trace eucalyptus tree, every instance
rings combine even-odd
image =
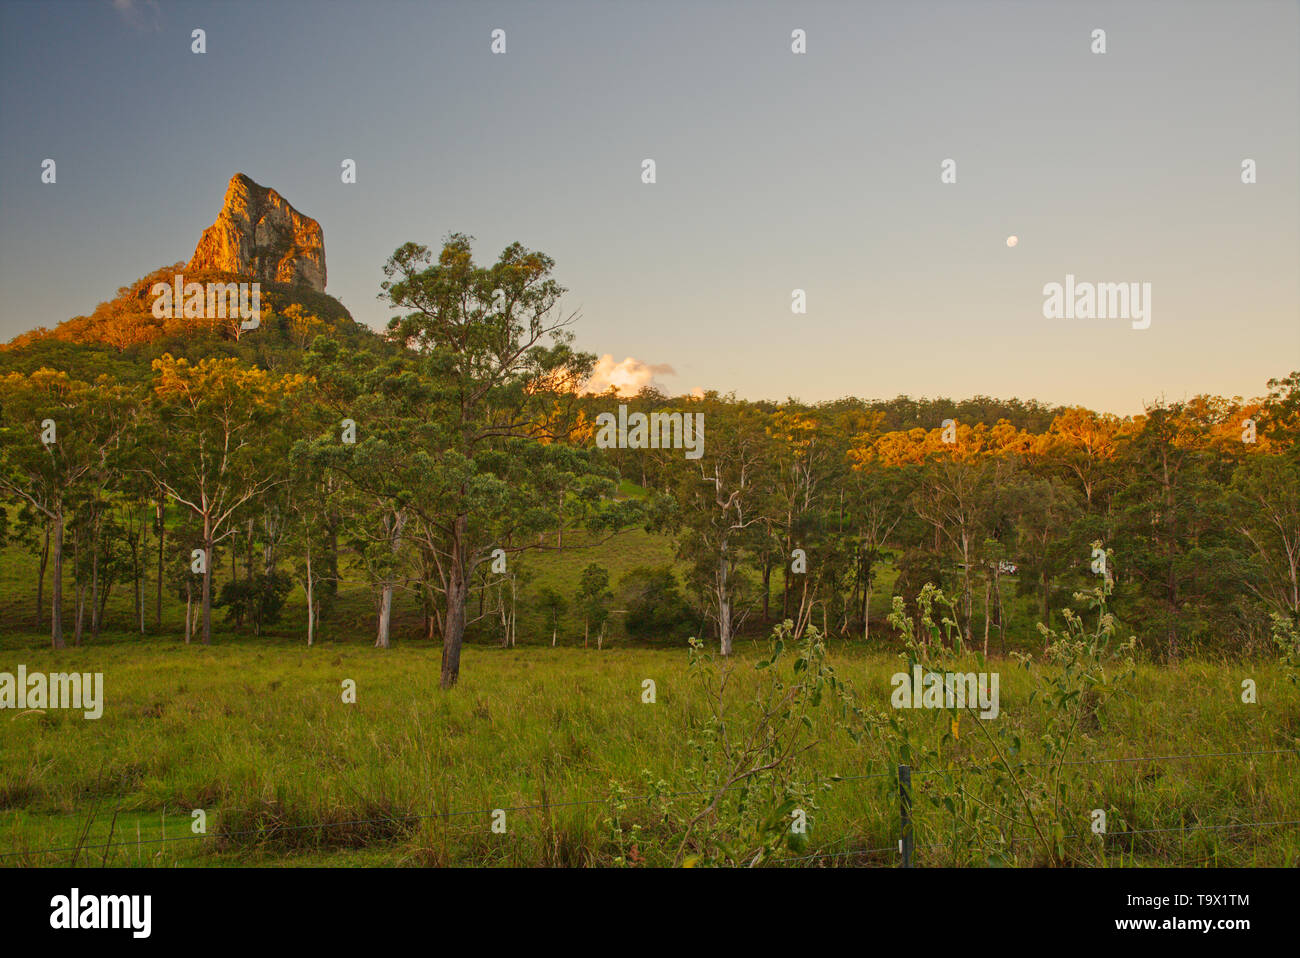
[[[1039,604],[1039,621],[1050,627],[1052,601],[1058,590],[1058,581],[1077,565],[1087,539],[1071,534],[1084,514],[1080,498],[1068,481],[1057,474],[1045,477],[1026,476],[1014,488],[1018,576],[1017,593],[1036,596]]]
[[[735,633],[751,609],[738,603],[746,594],[742,567],[762,549],[762,531],[772,518],[764,506],[770,506],[772,440],[766,431],[767,417],[757,406],[711,392],[690,404],[691,413],[702,415],[706,429],[701,456],[696,460],[676,459],[674,491],[678,506],[671,519],[677,531],[678,555],[692,563],[694,585],[706,597],[706,608],[717,626],[721,654],[731,655]]]
[[[0,492],[15,496],[49,523],[53,572],[51,634],[53,648],[64,648],[63,609],[64,536],[68,520],[93,488],[108,482],[110,461],[117,440],[131,420],[132,411],[127,388],[102,380],[93,384],[71,378],[67,373],[43,367],[27,376],[16,372],[0,378]]]
[[[427,246],[406,243],[385,263],[381,297],[400,312],[388,325],[388,341],[401,349],[381,361],[362,362],[319,339],[313,366],[329,388],[353,403],[357,433],[354,444],[316,444],[314,453],[323,464],[344,471],[357,486],[389,505],[394,543],[399,533],[418,544],[443,599],[441,686],[446,690],[456,684],[468,617],[467,600],[477,569],[486,562],[499,570],[510,554],[543,547],[542,532],[555,529],[568,509],[593,529],[619,529],[638,515],[634,504],[614,501],[614,470],[597,449],[582,448],[584,418],[579,415],[579,393],[595,363],[594,355],[574,351],[569,327],[577,317],[559,308],[564,289],[553,279],[551,258],[512,243],[490,267],[474,264],[470,237],[453,233],[435,259]]]
[[[1222,633],[1242,590],[1242,578],[1247,572],[1240,538],[1232,528],[1224,488],[1215,475],[1223,469],[1221,458],[1208,447],[1209,424],[1186,403],[1149,407],[1139,432],[1124,444],[1118,462],[1122,485],[1115,497],[1118,607],[1170,656],[1180,656],[1188,640]]]
[[[884,467],[876,460],[857,461],[844,482],[847,518],[855,553],[855,571],[854,594],[860,598],[863,624],[863,640],[870,639],[870,605],[879,568],[892,554],[889,547],[894,541],[895,533],[905,516],[908,497],[915,485],[917,469],[913,466]]]
[[[286,464],[290,433],[279,426],[290,413],[296,395],[306,384],[302,376],[277,377],[234,359],[205,359],[195,365],[167,354],[153,362],[154,378],[148,416],[138,439],[150,457],[140,468],[176,504],[191,513],[200,528],[202,561],[202,640],[205,645],[211,642],[212,577],[215,545],[232,534],[245,506],[256,502],[276,486],[287,481]]]
[[[1261,453],[1247,458],[1234,474],[1230,490],[1230,513],[1233,526],[1249,544],[1253,574],[1246,577],[1246,586],[1270,612],[1285,616],[1293,623],[1300,624],[1300,462],[1292,455]]]

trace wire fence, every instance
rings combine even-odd
[[[490,815],[500,812],[529,812],[610,804],[616,800],[632,804],[722,794],[747,787],[741,783],[721,788],[702,788],[666,793],[619,796],[486,808],[438,811],[417,815],[391,816],[289,825],[273,824],[247,829],[119,841],[94,842],[82,842],[76,845],[0,852],[0,861],[13,858],[73,853],[74,861],[84,853],[103,850],[105,862],[110,849],[164,845],[215,839],[227,840],[257,835],[266,840],[291,832],[362,826],[408,826],[421,822]],[[832,783],[846,783],[885,778],[899,780],[902,787],[901,837],[895,845],[847,848],[838,851],[820,850],[806,855],[772,859],[773,863],[787,864],[892,853],[901,856],[904,867],[910,866],[910,845],[904,849],[912,830],[909,818],[911,776],[994,771],[1002,765],[956,767],[951,769],[912,769],[906,766],[868,774],[828,776]],[[1052,767],[1110,765],[1166,761],[1275,755],[1300,756],[1300,748],[1282,748],[1144,756],[1126,756],[1046,763],[1012,763],[1012,769]],[[1178,832],[1184,833],[1241,828],[1283,827],[1300,825],[1300,818],[1274,821],[1183,825],[1170,827],[1137,829],[1104,833],[1107,838]],[[935,843],[919,846],[922,852],[955,847],[950,843]],[[1062,836],[1065,840],[1084,837],[1089,833],[1074,833]],[[1012,837],[1008,845],[1031,840]],[[114,811],[113,823],[122,809]],[[836,844],[848,844],[847,837]]]

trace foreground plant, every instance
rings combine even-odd
[[[973,860],[995,865],[1011,862],[1014,843],[1030,842],[1034,860],[1049,865],[1061,865],[1070,858],[1068,840],[1088,832],[1097,796],[1088,797],[1083,787],[1083,767],[1071,758],[1086,751],[1093,731],[1104,728],[1106,703],[1135,673],[1135,637],[1118,643],[1114,617],[1106,608],[1113,585],[1108,577],[1090,592],[1074,594],[1097,617],[1091,630],[1073,609],[1063,609],[1064,631],[1039,624],[1045,643],[1042,665],[1035,665],[1032,655],[1013,655],[1035,682],[1026,705],[1043,709],[1043,730],[1036,740],[1024,742],[1007,716],[991,731],[992,720],[981,720],[979,703],[944,697],[942,707],[920,711],[916,718],[893,714],[888,723],[890,749],[899,764],[918,767],[917,795],[948,819],[947,844]],[[909,672],[918,665],[925,676],[939,675],[948,683],[972,657],[982,677],[986,663],[983,654],[966,655],[952,602],[938,589],[928,584],[918,597],[918,623],[905,613],[901,598],[896,598],[890,622],[904,637]],[[967,737],[985,748],[967,747],[959,740],[963,712],[976,731]]]
[[[1272,636],[1281,654],[1281,663],[1288,678],[1293,684],[1300,685],[1300,631],[1295,622],[1282,615],[1274,613],[1272,617]]]
[[[739,701],[733,679],[736,669],[746,667],[729,658],[720,664],[698,639],[690,640],[689,677],[704,693],[708,710],[693,724],[686,744],[694,754],[687,794],[672,802],[660,790],[657,805],[676,847],[671,864],[682,866],[711,865],[756,866],[771,860],[783,847],[797,854],[803,850],[817,810],[816,793],[829,787],[829,779],[808,770],[803,759],[818,742],[813,715],[833,708],[832,726],[858,739],[851,696],[830,665],[821,632],[812,626],[796,638],[792,621],[787,620],[774,628],[767,655],[752,666],[760,678],[750,699]]]

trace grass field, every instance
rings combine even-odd
[[[671,787],[686,781],[692,754],[683,742],[706,707],[678,649],[468,648],[461,683],[449,694],[437,690],[438,651],[412,643],[386,652],[354,645],[225,642],[209,648],[110,635],[97,645],[54,654],[33,640],[6,640],[0,651],[0,669],[101,671],[106,683],[104,717],[94,722],[68,712],[4,714],[0,746],[0,850],[4,864],[211,865],[236,864],[576,865],[608,863],[615,854],[605,822],[613,782],[635,797],[656,779]],[[1122,809],[1125,829],[1144,833],[1078,843],[1079,862],[1121,864],[1296,865],[1300,860],[1297,826],[1207,827],[1298,820],[1296,693],[1272,665],[1230,666],[1192,662],[1173,667],[1140,667],[1130,697],[1111,702],[1106,727],[1080,740],[1079,759],[1161,756],[1292,749],[1275,754],[1102,764],[1085,767],[1077,807]],[[832,783],[820,798],[795,865],[897,864],[898,813],[890,777]],[[870,738],[858,746],[818,721],[818,745],[804,758],[806,772],[857,776],[890,772],[885,751]],[[850,648],[834,652],[834,666],[865,704],[887,708],[894,656]],[[1002,718],[1036,734],[1027,673],[1003,663]],[[654,809],[631,801],[622,818],[645,829],[639,858],[654,865],[676,838]],[[951,824],[918,805],[918,862],[930,866],[960,861],[942,847]],[[745,642],[736,662],[736,706],[742,714],[758,643]],[[977,736],[967,735],[950,748],[976,765],[988,758]],[[1241,705],[1238,687],[1245,676],[1259,683],[1259,705]],[[191,834],[191,810],[206,810],[207,835]],[[650,677],[658,684],[655,704],[641,702],[641,682]],[[493,809],[506,809],[506,834],[490,831]],[[342,680],[356,681],[356,704],[342,703]],[[112,841],[116,847],[41,853]],[[673,800],[695,808],[698,795]]]
[[[615,616],[606,648],[583,648],[580,618],[565,616],[557,649],[528,599],[545,585],[571,596],[583,566],[595,560],[610,570],[612,584],[633,567],[673,563],[671,541],[634,530],[602,545],[568,532],[565,551],[527,557],[518,648],[504,650],[482,629],[466,648],[460,684],[449,694],[438,690],[439,647],[422,638],[420,612],[411,596],[399,594],[392,650],[373,650],[373,606],[364,582],[344,582],[335,614],[312,649],[304,644],[302,592],[291,597],[282,621],[260,639],[227,626],[217,610],[213,646],[182,643],[184,605],[168,592],[159,635],[122,630],[133,619],[133,593],[120,585],[109,599],[106,631],[95,641],[54,653],[45,630],[12,627],[33,618],[32,559],[11,547],[0,558],[0,672],[103,672],[105,712],[99,721],[62,711],[0,712],[0,865],[106,864],[110,865],[556,865],[607,864],[627,855],[611,833],[610,817],[641,830],[632,862],[670,863],[682,823],[701,803],[699,794],[614,803],[611,796],[688,792],[699,756],[687,743],[700,729],[709,705],[680,645],[630,643]],[[1162,758],[1074,767],[1068,815],[1082,835],[1068,841],[1070,862],[1081,864],[1295,865],[1300,862],[1299,703],[1278,665],[1188,661],[1175,665],[1141,664],[1128,696],[1110,702],[1103,722],[1076,741],[1072,759]],[[886,743],[874,734],[853,743],[822,708],[793,777],[815,786],[836,775],[847,778],[816,791],[807,838],[778,860],[793,866],[896,865],[899,828],[896,778]],[[898,641],[873,623],[872,642],[832,640],[831,661],[862,706],[887,712]],[[952,841],[955,819],[917,800],[917,860],[922,865],[984,863]],[[1044,732],[1041,704],[1029,702],[1032,677],[1009,659],[993,661],[1002,676],[1002,717],[1028,742]],[[957,787],[940,780],[953,767],[984,767],[997,756],[976,734],[940,744],[941,763],[916,767],[918,798]],[[731,728],[746,728],[762,678],[753,668],[767,642],[753,630],[739,642],[729,700]],[[1029,600],[1013,601],[1009,647],[1039,649]],[[1087,834],[1087,810],[1110,808],[1112,833],[1104,842]],[[877,585],[872,620],[885,616],[894,572],[886,568]],[[1034,844],[1014,841],[1003,857],[1024,865],[1039,860]],[[1258,705],[1239,700],[1243,677],[1258,683]],[[642,703],[642,681],[656,681],[657,702]],[[206,813],[206,834],[190,830],[195,808]],[[495,809],[506,810],[505,834],[490,829]],[[356,704],[342,702],[345,679],[356,682]]]

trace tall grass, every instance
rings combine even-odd
[[[385,652],[355,645],[228,642],[207,648],[113,634],[97,644],[53,654],[36,637],[0,642],[0,670],[104,672],[104,718],[88,722],[78,712],[0,713],[0,844],[1,864],[231,864],[586,865],[608,863],[616,855],[606,822],[615,788],[632,797],[621,818],[642,825],[643,845],[632,859],[656,864],[672,837],[654,803],[636,801],[656,783],[684,783],[691,752],[683,744],[706,704],[687,678],[684,649],[467,648],[460,684],[449,694],[438,691],[438,649],[414,642]],[[1140,666],[1129,698],[1113,702],[1106,727],[1092,732],[1081,759],[1286,749],[1291,753],[1089,765],[1084,806],[1121,809],[1113,832],[1300,819],[1297,693],[1273,664],[1188,662],[1174,666]],[[826,721],[806,762],[809,772],[851,778],[833,784],[810,813],[809,841],[791,865],[896,864],[897,811],[883,745],[869,737],[857,746]],[[1300,862],[1300,828],[1291,826],[1152,832],[1093,841],[1081,862],[1131,865],[1293,865]],[[887,711],[896,657],[857,648],[835,647],[832,663],[868,709]],[[1024,672],[1008,661],[990,665],[1002,671],[1002,717],[1032,737],[1040,727]],[[918,862],[923,865],[960,864],[941,847],[948,824],[932,816],[917,823]],[[755,683],[756,644],[744,642],[731,688],[740,724]],[[1258,705],[1240,703],[1241,679],[1258,682]],[[191,832],[193,809],[207,811],[207,835]],[[657,702],[642,704],[642,680],[656,680]],[[506,810],[506,834],[490,830],[493,809]],[[342,702],[342,680],[356,681],[356,704]],[[964,734],[953,747],[976,752],[974,736]],[[42,855],[41,848],[81,849]]]

